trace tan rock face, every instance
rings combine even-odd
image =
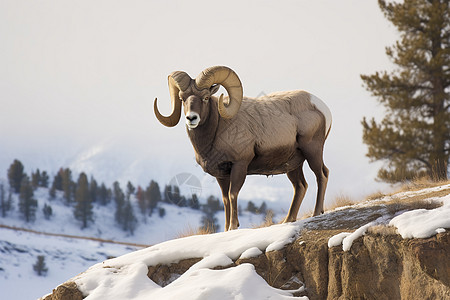
[[[66,282],[55,289],[54,288],[53,293],[43,298],[43,300],[81,300],[84,298],[82,294],[78,289],[75,283],[73,282]]]

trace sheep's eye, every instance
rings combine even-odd
[[[205,102],[209,100],[209,96],[205,96],[203,99],[204,102],[205,100]]]

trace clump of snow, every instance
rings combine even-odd
[[[366,233],[367,229],[375,224],[375,222],[371,222],[367,224],[362,226],[355,231],[343,239],[342,243],[343,249],[344,251],[348,251],[350,250],[353,243],[356,239],[362,236]]]
[[[335,235],[328,240],[328,246],[329,248],[341,245],[344,239],[345,238],[352,234],[348,232],[343,232],[336,235]]]
[[[244,229],[208,235],[194,236],[179,239],[166,242],[95,265],[82,274],[74,279],[83,294],[88,296],[86,300],[99,299],[234,299],[262,299],[266,298],[283,299],[295,299],[292,295],[295,291],[284,291],[270,287],[265,280],[256,273],[253,265],[245,264],[221,270],[210,270],[215,267],[232,265],[232,261],[240,257],[248,257],[268,251],[269,247],[276,249],[288,243],[293,240],[302,226],[302,222],[283,224],[257,229]],[[167,286],[161,288],[147,277],[148,266],[175,263],[185,258],[204,258],[194,265],[186,272]]]
[[[240,259],[246,259],[259,256],[260,255],[263,253],[260,249],[256,247],[253,247],[248,249],[241,254]]]
[[[433,210],[419,209],[407,212],[395,217],[390,221],[389,225],[396,227],[400,235],[404,238],[428,238],[440,232],[445,228],[450,228],[450,195],[445,195],[447,196],[433,199],[436,201],[441,201],[444,205]]]

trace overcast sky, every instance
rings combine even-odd
[[[340,193],[356,198],[383,188],[374,181],[379,164],[370,164],[365,155],[367,147],[362,143],[362,128],[360,124],[363,116],[380,116],[384,111],[363,87],[359,75],[392,68],[385,54],[385,47],[393,44],[397,38],[396,30],[383,16],[375,0],[307,1],[79,1],[38,1],[0,0],[0,128],[1,166],[3,171],[16,156],[28,162],[28,169],[45,166],[52,156],[65,157],[68,162],[77,149],[90,149],[88,155],[99,154],[106,145],[127,150],[117,150],[121,157],[108,157],[113,160],[133,161],[133,156],[146,156],[148,180],[160,176],[163,184],[180,172],[193,172],[203,181],[213,181],[195,166],[193,151],[182,122],[175,128],[167,128],[158,123],[153,113],[153,99],[158,96],[161,113],[168,114],[170,109],[167,75],[176,70],[184,70],[194,77],[205,68],[214,65],[227,65],[236,71],[243,83],[245,96],[253,96],[282,90],[303,89],[313,93],[328,104],[333,114],[333,127],[325,146],[325,162],[331,171],[328,200]],[[284,175],[270,178],[252,176],[247,181],[241,194],[243,198],[281,199],[282,203],[289,203],[292,196],[291,185]],[[308,174],[310,190],[305,207],[312,206],[316,187],[314,177]],[[115,176],[114,166],[107,171]],[[103,170],[91,170],[95,176]],[[133,178],[133,169],[126,174]]]

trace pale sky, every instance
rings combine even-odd
[[[376,1],[347,0],[305,1],[38,1],[0,0],[0,166],[5,178],[7,168],[15,157],[24,162],[27,171],[37,168],[56,168],[55,163],[74,165],[74,160],[81,161],[77,166],[97,177],[122,178],[126,176],[144,186],[153,178],[163,185],[180,172],[191,172],[202,180],[208,193],[218,193],[218,188],[211,177],[205,176],[194,160],[194,154],[182,121],[174,128],[167,128],[158,123],[153,112],[153,99],[158,96],[161,113],[168,114],[170,109],[167,75],[176,70],[184,70],[194,77],[205,68],[214,65],[227,65],[236,71],[242,81],[245,95],[251,96],[283,90],[304,89],[316,95],[329,105],[333,116],[332,130],[325,146],[325,162],[331,171],[327,202],[340,193],[358,198],[385,187],[373,181],[380,164],[370,164],[365,155],[367,148],[362,142],[362,117],[382,116],[383,110],[363,87],[359,75],[393,68],[385,54],[385,47],[393,44],[398,37],[395,29],[383,16]],[[255,198],[281,201],[287,210],[292,196],[292,188],[285,175],[267,179],[261,176],[249,176],[240,195],[245,199]],[[316,187],[314,178],[305,163],[309,190],[302,211],[313,206]],[[102,152],[106,147],[115,148],[106,154]],[[89,165],[92,157],[96,158],[96,165]],[[98,160],[103,160],[99,171]]]

